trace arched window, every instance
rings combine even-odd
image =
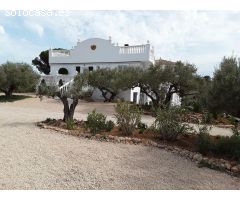
[[[58,72],[58,74],[67,75],[68,74],[68,70],[65,68],[60,68]]]

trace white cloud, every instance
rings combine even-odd
[[[26,20],[24,23],[25,27],[29,29],[30,31],[34,32],[40,37],[42,37],[44,33],[44,29],[43,26],[40,25],[34,22],[30,22]]]
[[[1,49],[0,54],[0,63],[3,63],[7,61],[18,62],[26,62],[30,64],[31,64],[32,59],[33,59],[43,50],[47,49],[48,47],[41,46],[37,45],[26,39],[22,38],[15,38],[11,37],[7,34],[5,34],[0,37],[0,43],[3,48]]]
[[[4,27],[0,25],[0,34],[5,34],[5,30]]]

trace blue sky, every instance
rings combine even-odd
[[[148,39],[154,47],[155,51],[155,57],[174,61],[178,60],[187,61],[196,65],[200,74],[205,75],[212,75],[214,68],[218,66],[223,56],[240,55],[240,11],[156,11],[69,11],[67,16],[50,17],[42,16],[41,17],[33,16],[20,17],[6,16],[6,11],[0,11],[0,63],[6,62],[7,60],[16,62],[21,61],[29,63],[43,50],[55,47],[70,48],[75,45],[78,39],[81,41],[93,37],[98,37],[107,39],[111,36],[113,42],[121,44],[128,43],[131,45],[146,43]]]

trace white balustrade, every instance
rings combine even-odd
[[[74,80],[73,79],[63,85],[59,87],[59,91],[62,93],[65,92],[69,91],[68,90],[71,86]]]
[[[52,57],[56,57],[69,56],[70,55],[70,51],[68,50],[51,50],[51,55]]]
[[[120,47],[119,52],[119,54],[139,54],[146,53],[147,51],[146,45],[137,45],[135,46],[128,46]]]

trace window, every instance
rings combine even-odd
[[[77,73],[80,73],[80,66],[77,66],[76,69]]]
[[[89,71],[93,71],[93,66],[89,66]]]
[[[68,74],[68,70],[65,68],[60,68],[58,72],[58,74],[67,75]]]

